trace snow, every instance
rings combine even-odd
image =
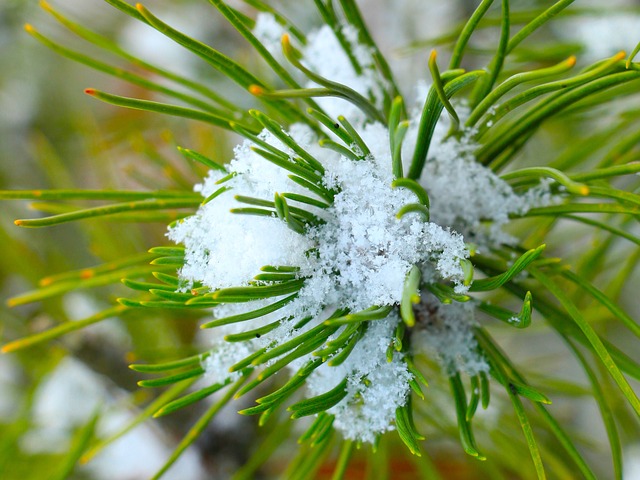
[[[303,51],[304,63],[306,67],[321,76],[332,81],[348,86],[368,98],[374,98],[379,104],[382,100],[382,91],[379,80],[373,73],[372,67],[373,61],[370,53],[366,48],[359,45],[352,49],[353,56],[363,68],[362,76],[357,74],[351,61],[342,48],[332,29],[325,25],[308,35],[308,42]],[[362,111],[354,105],[343,99],[333,97],[317,98],[317,103],[332,118],[336,119],[340,115],[344,116],[352,123],[360,123],[364,121],[365,117]],[[352,27],[344,26],[342,32],[351,45],[356,45],[357,34]],[[319,87],[316,83],[309,81],[306,86],[311,88]]]
[[[421,352],[425,351],[439,361],[445,371],[451,374],[463,372],[471,376],[489,371],[489,365],[478,351],[472,328],[475,322],[474,317],[474,309],[472,303],[461,303],[441,304],[433,295],[423,294],[422,302],[415,309],[419,328],[413,338],[413,347],[415,351]]]
[[[588,62],[592,62],[610,57],[620,51],[631,52],[640,40],[640,15],[631,12],[624,14],[603,12],[604,14],[597,16],[582,16],[571,20],[570,25],[557,23],[556,30],[560,36],[570,41],[577,41],[583,46],[584,50],[579,57]],[[560,24],[565,28],[557,28]],[[610,12],[616,12],[612,8]]]
[[[169,229],[168,238],[185,246],[185,264],[179,273],[187,288],[197,281],[213,291],[234,286],[247,286],[264,265],[298,266],[297,278],[304,279],[304,285],[286,306],[266,316],[216,328],[208,333],[212,353],[203,363],[209,380],[216,383],[238,376],[229,372],[229,367],[261,348],[271,349],[316,326],[338,308],[357,312],[375,306],[399,306],[407,273],[415,264],[420,268],[424,282],[449,283],[458,294],[468,291],[460,261],[469,257],[469,243],[485,248],[514,241],[503,230],[510,216],[552,201],[548,183],[519,195],[489,169],[476,162],[473,153],[477,148],[470,130],[459,136],[448,136],[450,121],[446,113],[439,121],[420,182],[430,197],[430,222],[414,212],[397,219],[396,213],[405,205],[416,202],[416,195],[406,188],[394,188],[387,126],[372,122],[352,104],[336,98],[318,98],[318,103],[331,117],[346,116],[371,152],[364,160],[355,161],[318,145],[319,138],[307,126],[295,124],[282,129],[324,167],[323,186],[336,193],[327,209],[288,201],[290,207],[302,207],[321,220],[298,233],[276,216],[248,216],[229,211],[249,206],[238,201],[238,195],[267,200],[287,192],[319,197],[288,179],[289,173],[254,152],[249,139],[237,146],[226,170],[236,174],[231,178],[224,172],[211,172],[195,189],[205,198],[224,186],[229,189],[199,208],[198,212]],[[372,443],[377,435],[393,428],[395,410],[406,403],[411,376],[399,352],[388,362],[386,353],[400,319],[395,308],[386,319],[372,321],[348,358],[340,366],[321,365],[307,380],[307,394],[312,397],[327,392],[347,378],[347,396],[328,411],[336,416],[334,425],[348,438]],[[424,293],[416,311],[417,322],[412,339],[412,354],[427,354],[438,360],[447,374],[462,372],[472,375],[489,370],[473,338],[473,309],[470,303],[441,304],[432,295]],[[304,64],[320,75],[346,85],[371,99],[379,99],[380,80],[373,77],[368,49],[354,47],[354,55],[365,68],[358,76],[329,26],[308,34],[308,45],[302,50]],[[213,310],[216,319],[265,307],[285,297],[279,297],[242,303],[220,305]],[[403,159],[409,162],[416,143],[421,104],[407,106],[413,112],[403,148]],[[247,342],[226,343],[223,336],[253,329],[280,320],[279,327]],[[256,29],[261,39],[278,34],[274,21],[259,16]],[[293,160],[294,152],[265,130],[258,137]],[[308,355],[293,361],[288,367],[293,372],[312,357]],[[350,45],[357,41],[357,33],[344,27],[343,32]],[[293,325],[308,315],[314,319],[295,332]],[[463,103],[455,106],[463,122],[469,112]]]
[[[288,32],[278,23],[273,15],[263,12],[259,12],[256,17],[256,22],[252,31],[255,36],[266,49],[275,57],[281,60],[284,58],[282,54],[281,39],[282,35]]]
[[[311,395],[318,395],[333,388],[344,378],[348,377],[347,396],[339,403],[327,411],[335,416],[334,426],[344,433],[345,438],[359,440],[372,443],[375,439],[375,435],[391,429],[396,409],[405,404],[409,392],[408,383],[412,378],[401,358],[401,354],[395,353],[392,362],[386,361],[386,351],[395,328],[400,319],[395,313],[385,320],[372,322],[365,334],[360,340],[352,353],[344,363],[336,367],[322,366],[308,379],[308,387]]]
[[[81,362],[67,356],[46,376],[35,392],[32,413],[33,426],[21,439],[21,447],[30,453],[65,453],[69,449],[74,433],[88,422],[98,410],[102,411],[97,428],[99,438],[106,438],[135,419],[135,414],[125,409],[114,394],[119,392],[106,386],[103,378],[95,373]],[[127,480],[135,478],[149,478],[159,470],[173,450],[162,441],[162,435],[148,423],[137,427],[102,451],[84,467],[95,479]],[[192,478],[197,479],[205,477],[195,452],[190,448],[168,472],[166,477],[170,479]]]
[[[623,463],[624,467],[623,471],[624,471],[623,477],[627,480],[640,480],[640,443],[635,443],[630,446],[624,450],[623,455],[624,461]]]
[[[8,356],[0,356],[0,422],[4,423],[9,421],[18,415],[18,410],[22,400],[22,396],[19,389],[19,381],[22,373],[18,364]]]
[[[545,182],[521,195],[516,194],[506,182],[498,177],[493,171],[475,161],[474,152],[479,146],[473,140],[474,130],[464,131],[459,139],[448,135],[451,126],[449,117],[445,112],[437,124],[420,182],[429,194],[431,205],[430,212],[432,221],[440,225],[445,225],[463,235],[466,242],[476,244],[481,250],[485,250],[492,245],[511,244],[515,239],[503,231],[503,227],[509,222],[509,216],[513,214],[523,214],[531,208],[549,205],[556,200],[550,193],[550,182]],[[414,118],[408,131],[403,148],[403,157],[406,161],[410,160],[418,133],[418,118]],[[463,124],[470,113],[467,105],[458,103],[454,106]],[[424,87],[417,87],[421,90],[426,91]]]

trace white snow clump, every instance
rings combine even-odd
[[[317,135],[304,125],[289,126],[287,134],[324,166],[324,187],[335,192],[333,202],[325,208],[289,201],[290,207],[304,208],[321,220],[299,234],[276,216],[251,216],[229,212],[246,206],[236,195],[271,200],[275,192],[302,194],[327,202],[289,179],[288,172],[253,152],[249,140],[236,147],[227,172],[211,171],[203,183],[194,188],[206,198],[223,188],[217,197],[201,206],[196,214],[176,224],[168,233],[170,239],[185,246],[185,263],[179,274],[189,289],[195,282],[213,290],[248,285],[264,265],[300,267],[296,277],[305,281],[302,289],[293,296],[216,306],[214,314],[219,318],[254,310],[283,300],[285,307],[262,317],[212,329],[212,353],[203,363],[210,378],[219,383],[238,375],[229,373],[229,367],[261,348],[272,348],[322,323],[334,310],[346,308],[355,313],[370,307],[399,306],[406,276],[414,264],[420,268],[424,281],[450,281],[458,294],[467,291],[461,261],[470,255],[465,241],[487,247],[512,240],[502,230],[511,214],[524,212],[533,205],[550,201],[547,190],[526,198],[518,195],[492,171],[474,161],[473,153],[477,147],[469,137],[447,138],[447,118],[443,116],[436,129],[420,183],[430,195],[431,222],[414,212],[397,219],[396,215],[403,206],[417,201],[414,193],[404,188],[393,188],[388,127],[370,121],[358,108],[341,98],[318,98],[318,103],[332,119],[342,114],[353,124],[372,154],[359,162],[319,147]],[[306,380],[309,396],[320,395],[347,380],[347,397],[328,411],[335,416],[334,425],[349,439],[373,442],[378,434],[391,429],[396,409],[406,404],[411,376],[400,352],[395,352],[390,362],[386,356],[400,318],[394,311],[385,319],[368,322],[368,328],[344,363],[334,367],[323,364]],[[418,321],[413,349],[434,353],[449,374],[462,371],[471,375],[488,370],[486,362],[479,354],[471,331],[473,308],[466,304],[441,305],[430,295],[416,310]],[[326,26],[308,36],[308,44],[302,49],[304,65],[320,75],[347,85],[376,103],[381,101],[381,83],[370,72],[371,53],[362,47],[353,47],[354,55],[365,68],[358,75],[331,29]],[[417,105],[402,149],[405,162],[409,161],[417,140],[421,105]],[[229,344],[223,337],[280,321],[274,329],[248,341]],[[256,27],[258,36],[274,38],[280,26],[261,14]],[[265,129],[258,137],[289,155],[294,153]],[[295,372],[312,357],[307,354],[288,365]],[[347,28],[342,33],[351,45],[358,40]],[[294,325],[307,316],[313,319],[294,331]],[[461,106],[461,118],[468,114]]]

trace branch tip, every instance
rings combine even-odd
[[[627,54],[626,53],[625,51],[619,51],[613,58],[616,60],[621,60],[625,58]]]
[[[80,278],[85,280],[94,277],[95,274],[93,270],[87,269],[80,272]]]
[[[265,89],[255,84],[249,86],[248,90],[252,95],[259,96],[263,94],[264,94]]]
[[[289,34],[286,33],[282,35],[281,40],[282,47],[286,57],[289,53],[291,53],[292,48]]]

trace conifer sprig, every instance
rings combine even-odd
[[[57,53],[181,103],[131,98],[87,88],[86,93],[109,104],[208,122],[212,127],[235,132],[246,139],[226,167],[189,148],[178,148],[186,159],[212,169],[197,195],[189,191],[41,190],[0,192],[0,198],[57,201],[109,201],[117,203],[88,207],[36,202],[35,206],[52,216],[15,221],[21,227],[42,227],[91,218],[141,221],[152,212],[178,212],[169,235],[185,246],[161,246],[137,257],[44,279],[38,289],[9,299],[11,307],[39,301],[79,289],[123,283],[134,298],[120,298],[117,305],[90,317],[4,344],[3,354],[26,348],[115,316],[147,309],[195,310],[216,316],[200,323],[219,337],[208,351],[156,364],[134,363],[131,370],[156,376],[138,381],[145,388],[170,387],[127,428],[94,446],[89,456],[148,416],[164,416],[221,392],[154,478],[160,478],[224,407],[239,398],[260,392],[254,404],[239,413],[258,416],[260,426],[283,414],[291,418],[316,417],[300,439],[300,453],[289,465],[290,478],[309,478],[328,454],[337,456],[333,479],[346,478],[349,463],[364,443],[379,444],[385,431],[393,429],[412,455],[421,456],[430,442],[420,432],[431,428],[457,434],[464,453],[508,471],[510,459],[485,436],[479,410],[492,404],[521,431],[537,479],[546,479],[545,457],[588,478],[596,478],[567,429],[551,415],[553,397],[542,381],[529,383],[489,331],[511,326],[514,335],[528,335],[543,323],[565,343],[584,369],[604,422],[616,478],[622,477],[622,450],[613,402],[625,401],[640,418],[640,400],[624,375],[640,380],[640,365],[609,341],[585,299],[606,310],[609,322],[640,338],[639,323],[618,304],[600,281],[614,274],[618,286],[629,278],[638,258],[628,268],[610,272],[594,258],[574,270],[565,266],[549,232],[561,232],[566,218],[590,228],[604,255],[619,238],[627,241],[625,253],[640,243],[625,221],[640,214],[638,181],[619,182],[619,177],[638,174],[634,132],[621,141],[605,138],[603,152],[571,152],[563,157],[544,152],[538,165],[523,160],[522,150],[539,141],[536,134],[548,124],[625,95],[640,77],[640,67],[622,52],[568,75],[578,60],[572,55],[559,63],[518,69],[509,57],[530,36],[573,2],[561,0],[542,12],[517,12],[504,0],[494,21],[488,17],[493,1],[482,1],[467,22],[446,38],[454,40],[448,69],[440,73],[434,49],[427,64],[432,82],[419,115],[412,118],[389,65],[368,30],[355,1],[313,2],[354,75],[365,87],[320,73],[307,49],[314,40],[264,1],[246,2],[282,26],[282,63],[253,30],[258,23],[221,0],[209,1],[251,45],[279,79],[262,78],[220,51],[175,29],[144,6],[111,0],[107,3],[168,37],[240,86],[264,107],[245,111],[209,86],[148,64],[42,3],[43,8],[80,38],[179,85],[174,88],[60,45],[27,25],[27,31]],[[463,68],[476,29],[495,27],[498,39],[486,68],[466,72]],[[243,250],[242,238],[226,239],[225,231],[267,237],[274,252]],[[242,279],[219,281],[216,271],[243,269],[246,256],[258,266]],[[453,426],[437,410],[435,388],[449,393]],[[466,204],[495,201],[491,211],[464,218]],[[453,184],[457,176],[468,180],[461,192],[442,193],[440,182]],[[238,475],[251,475],[266,458],[258,452]],[[396,237],[368,250],[363,240],[390,233]],[[202,236],[202,224],[207,231],[229,250],[219,251]],[[542,428],[563,448],[552,458]],[[393,292],[376,282],[387,276],[400,279]],[[458,160],[466,161],[464,172],[441,172]],[[599,381],[606,376],[618,389],[607,393]],[[369,411],[372,397],[390,414]],[[638,117],[631,111],[622,124],[631,129]],[[374,218],[372,226],[356,228],[363,215]],[[464,205],[447,204],[459,194],[468,195]],[[382,361],[370,368],[364,365],[382,351]],[[356,246],[347,253],[335,249],[350,241]],[[508,222],[513,239],[501,232]],[[334,114],[336,104],[349,112]],[[528,234],[527,222],[539,230]],[[256,263],[261,254],[272,260]],[[501,412],[510,402],[512,414]]]

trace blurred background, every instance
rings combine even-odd
[[[207,172],[187,165],[174,148],[179,145],[197,150],[222,163],[230,159],[236,139],[204,124],[106,106],[82,93],[88,87],[137,98],[156,98],[144,90],[57,55],[24,31],[25,22],[58,42],[94,58],[107,59],[108,55],[67,31],[34,0],[3,0],[0,4],[0,189],[92,188],[139,189],[190,189]],[[86,434],[86,425],[95,418],[98,437],[108,436],[136,418],[158,393],[136,387],[139,376],[126,367],[135,360],[150,362],[175,358],[207,345],[197,332],[197,317],[147,310],[97,324],[56,341],[14,354],[0,355],[0,477],[4,480],[56,478],[132,480],[151,478],[207,405],[199,405],[159,420],[142,424],[69,474],[68,455]],[[0,205],[0,344],[67,321],[85,318],[108,307],[115,298],[129,294],[125,286],[86,289],[38,303],[9,308],[5,300],[36,287],[43,278],[130,257],[165,243],[166,222],[141,224],[90,220],[44,229],[18,229],[12,220],[37,216],[26,201],[10,201]],[[415,78],[428,79],[426,60],[432,47],[447,43],[447,33],[473,11],[477,2],[462,0],[365,0],[359,2],[373,33],[392,62],[406,93],[415,88]],[[120,44],[125,50],[149,62],[201,81],[242,105],[251,106],[251,99],[222,79],[197,58],[100,0],[52,0],[52,5],[73,20]],[[575,52],[583,65],[622,49],[631,50],[640,39],[640,18],[635,1],[606,2],[606,6],[578,18],[568,15],[512,60],[525,63],[542,55],[559,60]],[[257,430],[253,418],[240,418],[232,411],[221,416],[165,477],[175,479],[228,478],[259,447],[288,437],[286,431]],[[266,67],[255,59],[247,45],[208,2],[201,0],[150,0],[144,4],[169,24],[215,47],[259,73],[266,74]],[[469,462],[455,442],[435,442],[435,460],[446,479],[469,478]],[[312,2],[277,2],[297,24],[307,29],[319,24]],[[294,443],[283,442],[265,471],[247,478],[266,478],[286,464]],[[585,420],[597,415],[593,402],[585,402],[582,412],[569,412],[588,435],[602,425]],[[473,44],[479,66],[485,63],[496,32],[483,30]],[[540,331],[540,345],[545,344],[544,360],[551,369],[563,350]],[[514,10],[524,11],[552,4],[548,1],[520,0],[511,2]],[[391,478],[416,478],[414,469],[398,463]],[[229,2],[252,17],[255,13],[240,0]],[[640,474],[630,462],[628,479],[640,478]],[[576,2],[583,9],[604,2]],[[640,449],[628,452],[629,458],[640,457]],[[594,459],[604,446],[594,445]]]

